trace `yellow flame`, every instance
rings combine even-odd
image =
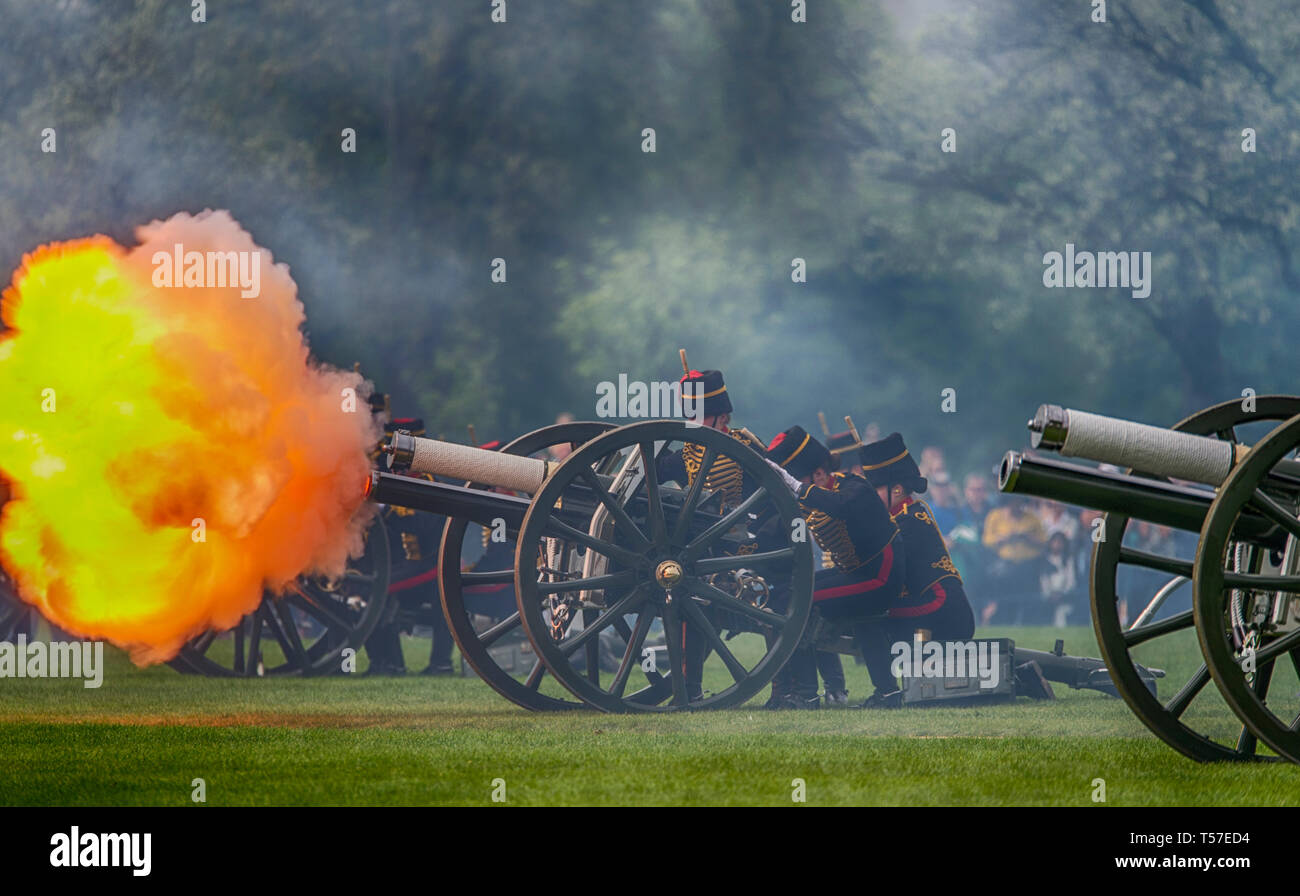
[[[104,237],[46,246],[27,256],[0,304],[7,332],[0,334],[0,470],[10,482],[13,498],[0,515],[0,561],[18,583],[21,595],[55,623],[80,636],[105,638],[129,649],[140,663],[169,659],[186,640],[210,628],[226,629],[257,605],[264,586],[282,587],[302,572],[340,573],[350,552],[358,551],[363,520],[354,518],[369,468],[367,453],[377,436],[359,374],[322,367],[311,360],[300,327],[304,317],[292,279],[225,212],[208,212],[180,216],[139,229],[140,245],[128,252]],[[173,288],[154,286],[155,255],[178,244],[188,251],[259,251],[262,263],[260,296],[241,297],[239,285]]]

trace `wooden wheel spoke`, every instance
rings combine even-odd
[[[1194,613],[1191,609],[1176,614],[1154,623],[1150,623],[1124,631],[1123,636],[1126,645],[1131,648],[1154,638],[1176,631],[1192,627],[1194,623]]]
[[[698,596],[705,598],[718,607],[738,613],[766,626],[772,627],[776,632],[782,631],[789,620],[785,617],[760,608],[727,594],[709,583],[695,578],[688,580],[688,587]]]
[[[649,524],[651,543],[663,547],[667,541],[667,532],[663,505],[659,482],[653,442],[643,441],[638,444],[644,472],[644,486],[647,508],[647,520]]]
[[[265,599],[255,612],[248,617],[250,629],[249,633],[247,654],[245,660],[246,665],[244,671],[247,675],[256,675],[258,666],[261,662],[261,639],[264,622],[264,615]]]
[[[670,678],[673,704],[681,706],[688,704],[688,698],[685,679],[685,661],[684,640],[677,612],[672,603],[665,607],[663,621],[670,666]]]
[[[559,642],[557,646],[567,657],[595,638],[600,632],[644,600],[644,587],[637,587],[605,610],[593,621],[585,626],[582,631]]]
[[[688,488],[670,539],[672,545],[679,547],[684,545],[706,480],[717,453],[713,447],[706,446],[700,467]]]
[[[1175,718],[1180,717],[1194,699],[1210,680],[1210,674],[1207,666],[1203,663],[1193,676],[1165,706],[1165,710]]]
[[[753,507],[767,496],[766,488],[758,487],[738,505],[702,533],[683,549],[683,558],[689,561],[695,559],[713,542],[733,528],[741,520],[747,517],[749,512]]]
[[[715,558],[702,558],[693,564],[694,571],[700,575],[708,575],[740,568],[744,568],[791,559],[795,554],[794,548],[790,547],[771,551],[748,554],[729,555]]]
[[[748,674],[748,670],[731,652],[714,627],[693,600],[687,599],[680,604],[684,616],[693,624],[694,628],[703,634],[706,641],[720,657],[736,682],[743,680]]]
[[[543,664],[538,659],[534,664],[525,682],[525,686],[532,691],[538,691],[546,670]]]
[[[1300,521],[1274,500],[1260,489],[1256,489],[1247,501],[1247,505],[1258,511],[1267,518],[1278,524],[1293,536],[1300,538]]]
[[[585,578],[552,582],[538,582],[537,586],[539,593],[544,595],[558,593],[580,591],[593,591],[624,587],[635,584],[637,579],[637,573],[633,570],[624,570],[618,572]]]
[[[1255,653],[1256,666],[1260,666],[1274,659],[1282,653],[1294,650],[1300,647],[1300,629],[1296,629],[1263,646]]]
[[[1128,547],[1120,547],[1118,561],[1122,563],[1158,570],[1191,579],[1193,576],[1193,562],[1162,556],[1141,551]]]
[[[287,658],[291,660],[305,671],[311,663],[302,643],[289,607],[282,601],[274,601],[272,632],[283,648]]]
[[[627,640],[627,648],[611,685],[610,692],[613,696],[620,697],[624,695],[632,671],[638,663],[645,640],[656,616],[648,610],[642,610],[638,615],[636,623]]]
[[[201,655],[205,654],[215,640],[217,633],[213,631],[209,631],[193,641],[188,645],[190,649]]]
[[[628,514],[622,503],[615,498],[604,486],[591,468],[585,468],[580,471],[580,476],[593,491],[614,520],[616,525],[634,544],[634,551],[642,552],[650,548],[650,543],[640,528]]]
[[[323,622],[330,631],[350,632],[353,628],[355,623],[345,618],[333,608],[318,600],[311,594],[294,586],[284,599],[304,612]]]
[[[1290,593],[1300,593],[1300,576],[1239,573],[1225,571],[1223,575],[1223,582],[1225,587],[1245,590],[1266,591],[1280,591]]]
[[[545,530],[546,534],[579,544],[613,559],[626,566],[635,567],[641,564],[642,558],[639,554],[611,543],[606,542],[570,526],[551,516],[545,522]]]
[[[489,647],[510,631],[520,626],[521,622],[521,614],[517,611],[483,632],[478,638],[480,645],[485,648]]]
[[[1238,738],[1236,746],[1237,752],[1249,756],[1255,756],[1257,749],[1257,739],[1247,726],[1243,725]]]
[[[483,585],[514,584],[514,571],[512,567],[504,570],[486,571],[465,571],[461,573],[461,583],[463,588]]]

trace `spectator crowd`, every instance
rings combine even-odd
[[[973,471],[958,480],[949,471],[941,448],[925,447],[919,465],[930,486],[924,496],[947,543],[951,557],[962,576],[980,625],[1089,625],[1089,573],[1095,533],[1099,532],[1102,513],[1043,499],[998,493],[993,476]],[[1164,556],[1191,558],[1196,536],[1140,521],[1130,524],[1123,543],[1136,549]],[[1121,597],[1121,618],[1129,611],[1124,598],[1146,600],[1169,578],[1165,574],[1121,565],[1117,589]]]

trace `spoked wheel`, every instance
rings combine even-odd
[[[257,609],[226,633],[209,632],[189,642],[169,664],[181,671],[221,677],[307,676],[342,672],[345,650],[359,651],[386,610],[389,575],[388,539],[384,526],[377,520],[366,530],[364,554],[350,561],[344,575],[335,581],[320,577],[299,577],[282,596],[265,593]]]
[[[1299,415],[1280,425],[1254,447],[1223,483],[1202,528],[1194,569],[1194,612],[1199,641],[1211,675],[1229,705],[1249,730],[1243,737],[1253,752],[1256,738],[1283,757],[1300,763],[1300,538],[1300,477],[1275,467],[1300,447],[1300,419]],[[1233,559],[1232,534],[1244,510],[1269,518],[1286,536],[1286,548],[1243,570]]]
[[[1109,513],[1105,518],[1105,540],[1095,545],[1091,571],[1092,619],[1101,651],[1118,692],[1139,719],[1157,736],[1183,754],[1197,761],[1257,759],[1256,740],[1249,730],[1236,722],[1214,689],[1206,687],[1212,677],[1193,634],[1194,622],[1186,585],[1194,570],[1189,550],[1154,553],[1123,542],[1136,529],[1128,517]],[[1238,442],[1240,432],[1300,414],[1300,399],[1288,396],[1256,397],[1253,411],[1245,411],[1241,399],[1212,406],[1176,424],[1173,429]],[[1158,682],[1158,693],[1153,695],[1137,666],[1166,668],[1168,676]],[[1121,625],[1120,604],[1127,597],[1135,613],[1132,623]],[[1249,552],[1244,542],[1239,561]]]
[[[652,421],[619,428],[588,443],[566,459],[538,493],[526,515],[517,545],[516,592],[523,625],[545,665],[560,682],[589,705],[610,712],[651,712],[734,707],[757,695],[796,649],[810,612],[813,580],[811,546],[794,523],[800,516],[797,502],[778,474],[756,453],[723,433],[674,421]],[[621,655],[616,672],[602,675],[596,643],[611,629]],[[672,471],[678,451],[695,474],[687,488],[661,483],[660,460]],[[657,631],[664,642],[662,651],[646,645]],[[612,480],[599,470],[617,470]]]
[[[525,708],[540,711],[583,708],[583,704],[573,698],[550,677],[528,643],[514,597],[514,550],[494,568],[461,569],[462,550],[470,524],[464,518],[450,518],[445,527],[440,551],[439,576],[442,605],[450,629],[464,659],[487,684],[504,697]],[[521,437],[503,447],[502,452],[524,456],[540,454],[560,444],[575,449],[612,428],[610,423],[578,422],[549,426]]]

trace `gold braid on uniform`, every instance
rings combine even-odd
[[[742,501],[743,472],[738,463],[732,458],[723,456],[715,456],[705,481],[705,486],[712,491],[720,491],[723,496],[723,509],[737,505]],[[686,443],[681,451],[689,482],[693,483],[701,467],[705,451],[704,446],[694,443]]]
[[[422,559],[419,540],[417,535],[410,533],[403,532],[401,535],[401,540],[405,555],[407,561],[418,561]]]
[[[807,522],[816,542],[825,555],[829,556],[834,567],[849,572],[866,562],[859,558],[849,536],[846,524],[841,520],[818,510],[801,505],[807,516]],[[837,473],[832,476],[833,490],[837,490],[844,474]]]

